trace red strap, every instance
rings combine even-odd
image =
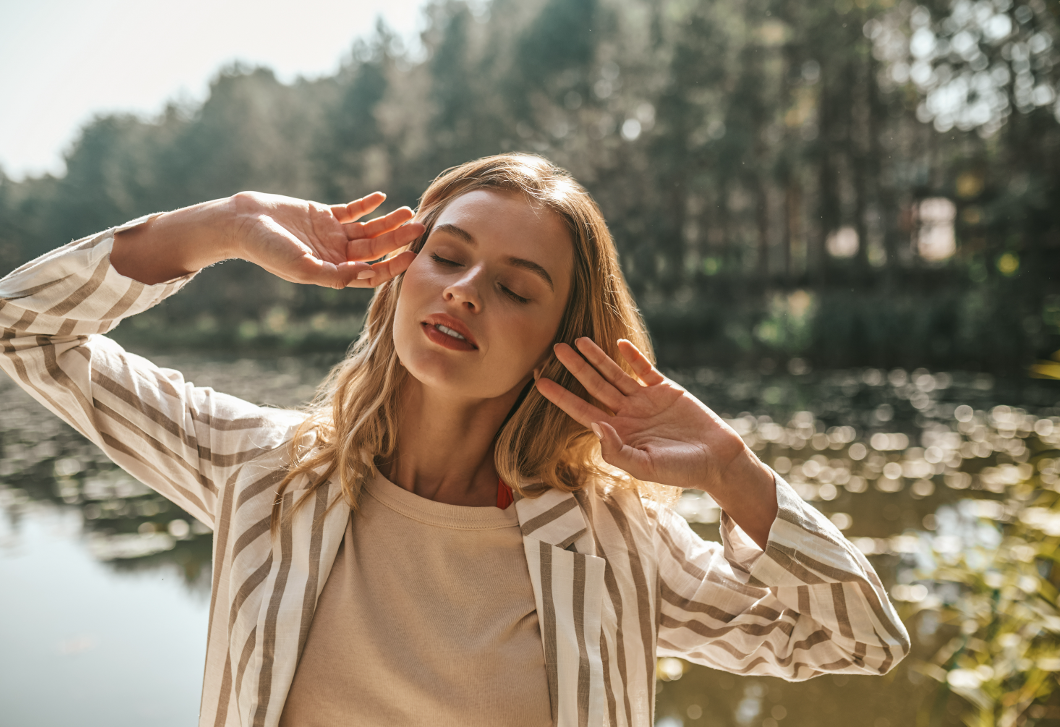
[[[501,509],[505,509],[514,502],[514,497],[513,492],[510,487],[505,484],[502,479],[498,479],[497,504],[496,506]]]

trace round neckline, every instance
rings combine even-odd
[[[433,501],[410,492],[390,481],[375,468],[375,475],[366,485],[366,492],[383,505],[401,515],[428,525],[452,529],[476,530],[481,529],[493,529],[519,526],[517,514],[514,504],[503,510],[493,506],[480,507],[455,505]]]

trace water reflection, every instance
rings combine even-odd
[[[27,507],[33,503],[47,503],[81,512],[85,548],[92,556],[117,571],[130,572],[176,564],[188,588],[208,593],[210,587],[211,529],[118,468],[74,430],[49,413],[5,376],[0,378],[0,408],[4,413],[0,423],[0,506],[16,534]],[[181,371],[190,381],[263,404],[283,407],[296,406],[311,397],[316,382],[327,372],[327,359],[221,360],[199,356],[179,357],[158,356],[155,363]]]
[[[883,370],[814,372],[797,360],[784,371],[721,371],[705,369],[667,371],[731,423],[754,451],[792,484],[799,494],[831,518],[872,561],[897,601],[914,604],[936,596],[912,577],[919,566],[982,535],[970,523],[1008,488],[1034,474],[1033,453],[1060,445],[1060,390],[1054,381],[998,380],[984,374]],[[207,528],[112,465],[101,453],[5,379],[0,379],[0,452],[0,504],[16,534],[25,507],[37,501],[81,512],[84,549],[114,570],[124,572],[177,564],[188,588],[208,593],[211,535]],[[931,613],[924,611],[909,624],[915,640],[913,657],[884,678],[829,676],[794,685],[770,678],[736,677],[668,658],[658,661],[660,725],[850,725],[850,714],[864,715],[856,724],[886,727],[915,724],[917,706],[935,687],[912,667],[914,658],[925,658],[939,646]],[[181,370],[189,380],[263,404],[292,406],[308,399],[331,362],[324,358],[292,358],[264,361],[172,356],[154,358],[159,364]],[[689,491],[676,506],[704,538],[717,539],[718,508],[708,497]],[[1060,488],[1060,462],[1044,458],[1036,467],[1045,486]]]

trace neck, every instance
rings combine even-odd
[[[506,416],[518,398],[522,385],[496,399],[476,400],[458,399],[428,388],[409,376],[400,397],[396,451],[390,460],[377,462],[380,473],[395,484],[422,497],[443,503],[468,506],[491,506],[496,504],[498,475],[494,465],[494,440]]]

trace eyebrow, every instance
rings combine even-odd
[[[545,268],[535,262],[525,259],[512,256],[505,257],[505,262],[512,266],[522,268],[542,278],[554,293],[555,290],[553,280]],[[477,247],[477,242],[469,232],[453,224],[447,223],[436,227],[435,231],[446,233],[461,240],[470,246]]]

